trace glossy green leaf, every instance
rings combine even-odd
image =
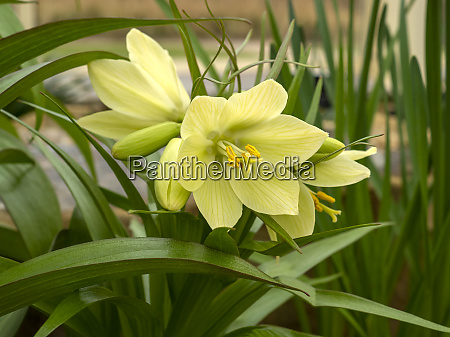
[[[283,256],[292,251],[292,247],[285,242],[281,243],[270,241],[259,241],[251,240],[243,243],[240,247],[241,248],[252,250],[265,255],[279,256]],[[294,240],[300,247],[319,240],[336,235],[341,233],[359,228],[375,226],[382,226],[379,224],[364,224],[354,226],[341,228],[323,232],[317,233],[307,236],[295,239]]]
[[[24,31],[18,33],[0,40],[0,54],[2,57],[0,60],[0,77],[5,75],[14,70],[20,65],[26,61],[34,58],[61,45],[86,37],[117,29],[141,26],[147,26],[168,25],[180,23],[192,22],[192,19],[146,19],[108,18],[96,18],[94,19],[80,19],[59,21],[43,25]],[[247,21],[239,18],[217,18],[223,20],[228,20]],[[201,19],[194,19],[197,21],[211,21],[212,19]]]
[[[142,274],[159,272],[174,273],[178,272],[189,273],[205,273],[246,278],[281,287],[285,286],[271,278],[246,261],[231,255],[207,248],[203,245],[169,239],[153,238],[119,238],[92,242],[66,248],[34,258],[3,272],[0,281],[0,316],[40,300],[86,286],[123,277],[128,277]]]
[[[19,231],[28,252],[31,256],[36,256],[48,252],[55,236],[62,226],[59,204],[51,183],[39,165],[30,165],[28,162],[23,164],[6,164],[0,165],[0,196]],[[5,131],[0,129],[0,149],[15,149],[24,153],[31,159],[31,155],[21,141]]]
[[[450,333],[450,328],[426,320],[406,312],[386,306],[376,302],[351,294],[335,291],[316,289],[298,280],[285,277],[280,277],[281,281],[290,285],[300,287],[307,289],[310,296],[306,296],[302,293],[296,295],[300,297],[315,307],[328,307],[343,308],[394,319],[424,327],[430,329],[443,332]]]
[[[13,119],[40,138],[52,148],[65,162],[81,182],[86,190],[88,191],[97,208],[101,213],[104,220],[110,227],[113,233],[119,236],[127,236],[125,229],[109,206],[108,202],[94,181],[84,170],[78,163],[60,148],[40,133],[16,117],[5,111],[1,110],[2,113]]]
[[[155,313],[153,308],[146,302],[136,298],[118,295],[106,288],[97,286],[93,286],[76,291],[65,298],[52,312],[50,316],[35,335],[34,337],[46,337],[58,327],[65,323],[72,317],[91,305],[96,303],[105,302],[109,302],[116,305],[121,309],[129,316],[136,319],[136,324],[141,325],[145,332],[149,333],[153,336],[157,334],[161,327],[159,323],[155,318]]]
[[[255,212],[256,215],[270,228],[291,247],[298,252],[301,253],[301,251],[295,240],[291,238],[289,234],[270,216],[265,214]]]
[[[217,228],[212,231],[205,240],[204,245],[210,248],[225,252],[232,255],[239,256],[239,251],[237,246],[235,242],[228,232],[230,228]]]
[[[114,237],[113,232],[104,218],[101,208],[98,207],[98,203],[85,187],[82,181],[72,169],[57,157],[47,148],[41,143],[39,147],[41,151],[61,177],[71,193],[84,219],[88,231],[92,240],[98,240],[110,238]],[[86,175],[83,179],[92,186],[96,186],[94,180]]]
[[[94,51],[92,52],[84,52],[70,55],[48,63],[40,64],[19,70],[0,79],[0,108],[4,108],[8,104],[18,97],[27,90],[46,79],[70,69],[85,65],[94,60],[99,59],[123,59],[123,57],[109,52]]]
[[[253,326],[242,328],[227,334],[223,337],[285,337],[312,337],[316,335],[304,333],[299,332],[282,327],[265,325],[259,326]]]

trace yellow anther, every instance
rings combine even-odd
[[[322,212],[323,210],[322,206],[318,198],[311,192],[310,193],[310,194],[314,202],[315,209],[319,212]]]
[[[227,146],[226,148],[226,152],[228,157],[229,164],[232,166],[237,167],[239,166],[241,162],[240,160],[235,153],[232,147],[231,146]]]
[[[256,157],[259,158],[261,157],[260,152],[253,146],[249,144],[248,143],[245,147],[245,148],[251,155]]]
[[[328,202],[333,203],[335,202],[335,198],[332,197],[321,191],[319,191],[318,190],[317,195],[318,198]]]

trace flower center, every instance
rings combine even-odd
[[[222,140],[217,143],[218,152],[225,156],[228,160],[228,164],[233,167],[238,167],[242,166],[243,162],[250,163],[256,162],[261,156],[258,150],[252,145],[248,144],[245,146],[245,150],[243,150],[234,144],[226,140]]]
[[[333,209],[321,203],[319,199],[326,201],[330,203],[334,203],[336,200],[332,197],[321,191],[319,191],[316,193],[310,191],[311,196],[314,202],[315,209],[319,212],[325,211],[324,212],[326,213],[331,217],[333,222],[337,222],[337,216],[335,215],[340,215],[342,211]]]

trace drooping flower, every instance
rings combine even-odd
[[[182,143],[177,160],[186,168],[209,170],[205,176],[187,176],[185,171],[179,183],[186,189],[193,192],[194,198],[199,209],[211,227],[233,227],[242,214],[242,204],[257,212],[274,215],[279,214],[298,215],[298,206],[299,184],[286,169],[284,179],[273,178],[269,179],[244,179],[235,173],[250,174],[248,169],[242,169],[250,165],[251,170],[257,161],[264,161],[276,165],[284,162],[287,157],[305,160],[317,152],[327,136],[325,132],[294,117],[281,114],[287,102],[287,93],[281,85],[272,80],[268,80],[245,92],[236,94],[228,98],[199,96],[194,99],[189,107],[181,128]],[[232,172],[228,176],[224,174],[214,175],[211,164],[225,163],[229,164],[222,166]],[[195,160],[206,165],[193,167]]]
[[[175,124],[181,122],[189,104],[190,98],[177,75],[174,63],[166,50],[150,37],[136,29],[132,29],[127,35],[126,42],[130,61],[124,60],[96,60],[88,64],[89,76],[95,91],[100,99],[110,110],[99,112],[79,119],[79,124],[88,130],[105,137],[121,140],[115,145],[121,148],[123,155],[129,142],[134,143],[133,133],[140,132],[139,138],[151,139],[154,133],[153,126],[163,123],[167,126],[168,132],[167,141],[178,134],[179,128]],[[146,155],[142,153],[132,153],[136,155]]]
[[[180,210],[186,203],[190,195],[190,192],[184,189],[180,184],[178,180],[179,170],[177,159],[178,154],[182,141],[180,138],[173,138],[167,145],[160,159],[159,164],[157,178],[155,181],[155,193],[159,204],[167,210],[176,211]]]
[[[285,215],[276,215],[271,217],[280,225],[294,238],[305,236],[312,234],[315,222],[315,212],[325,212],[332,218],[333,222],[337,221],[337,215],[341,214],[341,211],[330,208],[326,203],[334,203],[335,199],[321,191],[316,193],[310,190],[305,184],[320,187],[335,187],[351,185],[369,177],[371,170],[355,161],[377,153],[375,146],[366,151],[350,150],[342,151],[334,158],[327,160],[321,161],[314,165],[315,174],[314,179],[297,180],[300,184],[299,207],[299,213],[293,216]]]

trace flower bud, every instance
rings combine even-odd
[[[309,159],[308,160],[312,162],[315,162],[325,157],[324,161],[334,158],[340,154],[341,154],[344,149],[345,145],[341,142],[333,138],[329,137],[328,137],[316,153]],[[335,153],[333,152],[338,151]],[[334,153],[331,155],[329,154]]]
[[[112,154],[114,158],[121,160],[125,160],[130,156],[146,156],[156,151],[164,146],[173,138],[179,135],[181,124],[173,122],[164,122],[162,123],[145,128],[132,133],[119,140],[112,148]]]
[[[190,195],[190,192],[184,189],[179,182],[178,179],[180,179],[179,172],[179,166],[177,161],[178,152],[182,142],[182,139],[178,138],[173,138],[167,145],[160,159],[160,164],[158,168],[157,180],[155,182],[155,190],[157,199],[161,206],[168,210],[176,211],[182,208],[186,203]]]

